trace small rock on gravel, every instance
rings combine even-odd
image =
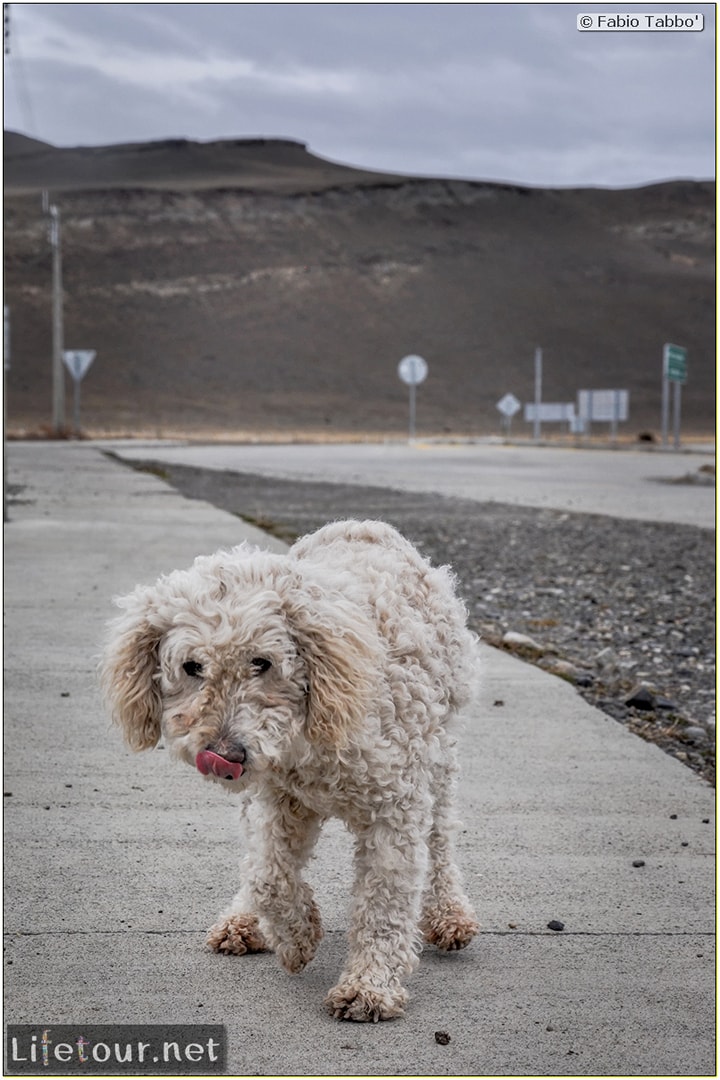
[[[507,631],[502,638],[502,643],[508,647],[514,649],[526,651],[541,655],[546,652],[546,648],[530,636],[514,631]]]
[[[695,726],[690,726],[685,728],[684,733],[685,737],[692,742],[700,744],[705,744],[708,740],[707,732],[702,728]]]
[[[635,688],[625,700],[625,704],[632,707],[643,710],[650,711],[654,710],[656,706],[656,699],[654,694],[649,687],[642,685]]]

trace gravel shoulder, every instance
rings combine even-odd
[[[488,643],[507,650],[570,681],[588,701],[714,783],[715,701],[715,611],[714,588],[715,537],[712,531],[689,526],[652,523],[513,506],[361,486],[293,481],[144,461],[132,465],[162,477],[185,496],[205,500],[289,542],[339,517],[380,518],[396,526],[435,563],[451,563],[468,607],[470,626]]]

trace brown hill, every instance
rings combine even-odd
[[[58,148],[9,131],[4,139],[5,191],[16,193],[36,192],[49,188],[55,192],[118,189],[138,187],[165,190],[200,190],[219,187],[244,188],[281,194],[294,194],[320,191],[331,187],[372,185],[382,182],[399,183],[404,178],[350,167],[324,160],[308,152],[304,143],[288,139],[250,139],[224,140],[201,143],[182,138],[150,142],[92,147]]]
[[[36,428],[50,421],[51,260],[39,192],[48,189],[62,216],[66,348],[96,348],[98,356],[83,384],[83,425],[95,431],[283,433],[405,432],[408,393],[396,374],[397,361],[409,351],[425,355],[431,372],[418,392],[418,431],[480,434],[498,430],[497,400],[507,392],[532,400],[534,345],[544,347],[544,400],[574,400],[578,388],[628,388],[631,393],[629,431],[659,428],[661,348],[669,340],[689,349],[689,380],[683,391],[683,430],[701,432],[714,428],[714,184],[680,181],[627,190],[547,189],[380,174],[323,161],[292,140],[238,140],[199,144],[182,140],[120,146],[61,149],[9,134],[5,144],[6,300],[11,310],[13,350],[7,397],[9,428]]]

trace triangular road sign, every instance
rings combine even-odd
[[[65,350],[63,353],[63,360],[70,373],[75,381],[81,381],[96,356],[96,351],[92,350]]]

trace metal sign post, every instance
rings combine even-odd
[[[542,349],[538,346],[535,351],[534,363],[535,381],[535,406],[533,436],[536,441],[539,441],[541,430],[541,416],[542,388]]]
[[[677,345],[666,343],[663,348],[662,410],[662,445],[666,446],[668,442],[669,412],[669,383],[674,382],[673,420],[674,432],[674,449],[678,451],[680,443],[681,387],[687,380],[687,349]]]
[[[53,429],[56,435],[63,434],[65,427],[65,396],[63,372],[63,300],[60,213],[57,206],[51,205],[49,209],[49,236],[52,253],[52,381]]]
[[[63,360],[74,381],[74,428],[76,435],[80,435],[80,384],[96,355],[95,350],[64,350],[63,355]]]
[[[3,482],[3,521],[8,522],[7,502],[8,490],[7,458],[6,445],[7,419],[7,373],[10,367],[10,349],[11,345],[10,328],[10,308],[4,304],[3,367]]]
[[[416,405],[415,398],[416,386],[424,381],[428,373],[428,366],[425,360],[417,355],[412,354],[403,358],[398,365],[398,374],[400,378],[409,388],[409,442],[413,441],[415,437],[415,423]]]

